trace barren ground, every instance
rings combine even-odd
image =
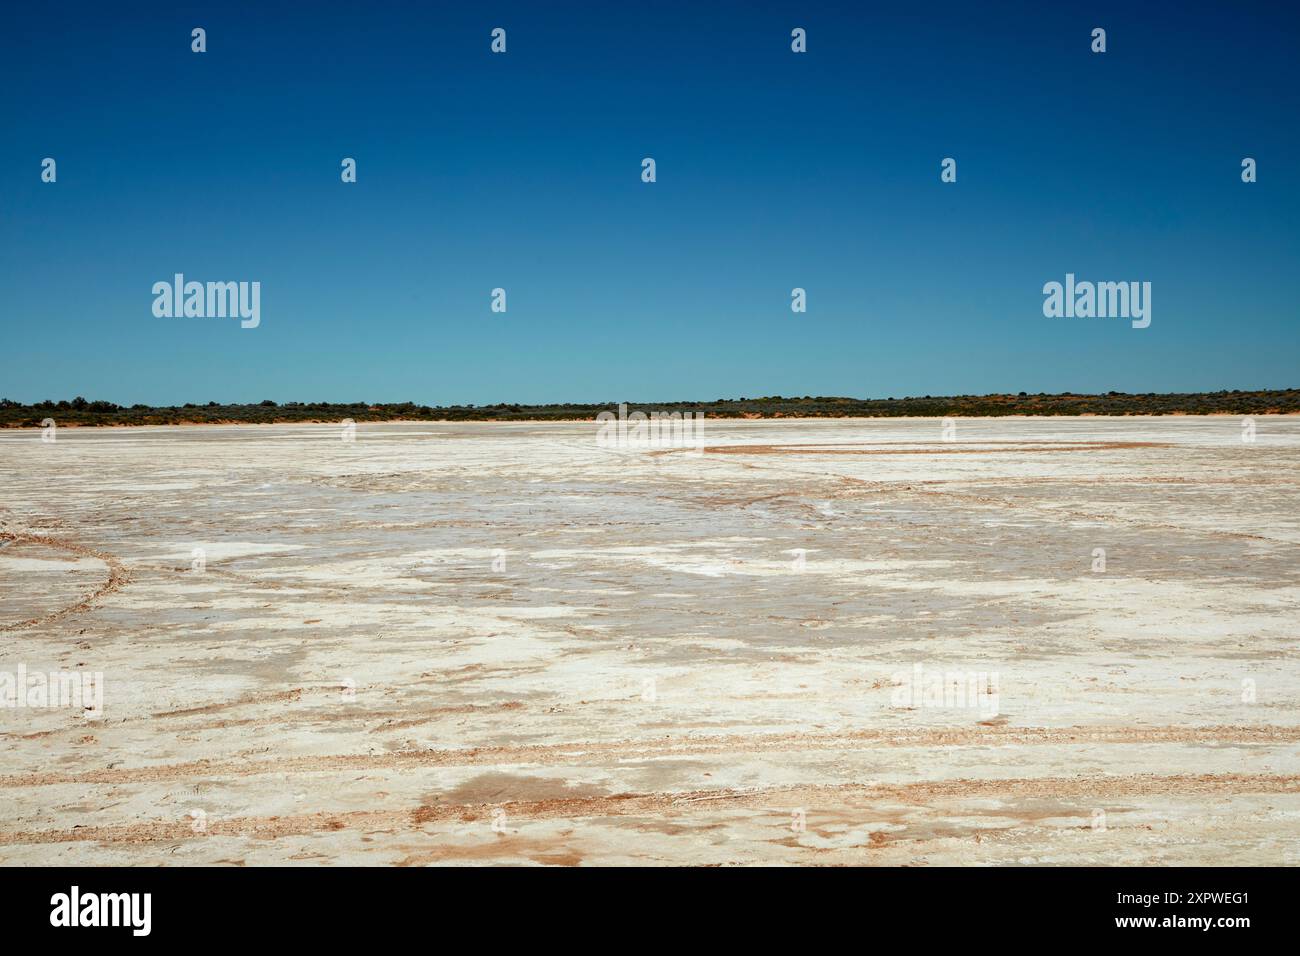
[[[102,717],[67,708],[0,708],[0,862],[12,864],[525,863],[554,864],[1300,864],[1300,418],[1259,417],[1255,442],[1244,443],[1239,418],[961,419],[950,443],[936,420],[707,421],[704,455],[598,448],[593,424],[362,425],[348,444],[337,425],[59,430],[53,444],[31,431],[0,432],[0,672],[99,671],[106,681]]]

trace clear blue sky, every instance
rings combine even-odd
[[[0,42],[0,396],[27,401],[83,396],[125,403],[283,400],[454,403],[687,400],[777,394],[889,396],[1017,391],[1167,391],[1300,386],[1300,134],[1300,13],[1294,3],[647,3],[391,3],[9,4]],[[1152,281],[1152,327],[1136,331],[1124,320],[1043,318],[1041,286],[1069,271],[1083,279]],[[233,320],[153,317],[151,285],[180,271],[197,280],[260,280],[262,326],[246,331]],[[342,157],[357,158],[359,183],[340,183]],[[807,28],[808,54],[790,53],[792,27]],[[489,53],[489,31],[508,30],[508,53]],[[193,26],[207,28],[208,53],[189,52]],[[507,288],[509,312],[489,311],[491,288]],[[808,289],[808,313],[789,311],[793,286]],[[1242,157],[1258,159],[1259,182],[1240,182]],[[1108,52],[1090,53],[1092,27],[1108,29]],[[957,159],[958,183],[940,183],[940,160]],[[657,159],[658,183],[640,182],[642,157]],[[40,182],[40,161],[57,159],[58,183]]]

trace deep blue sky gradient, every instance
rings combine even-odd
[[[126,404],[276,400],[454,403],[687,400],[777,394],[891,396],[998,391],[1167,391],[1300,385],[1300,133],[1300,11],[1291,3],[843,3],[260,3],[7,5],[0,43],[0,396],[26,401],[82,395]],[[1082,279],[1153,282],[1152,327],[1136,331],[1124,320],[1043,318],[1041,286],[1070,270]],[[262,326],[244,331],[234,320],[153,317],[151,285],[179,271],[196,280],[261,280]],[[509,53],[489,53],[489,30],[508,29]],[[341,157],[358,159],[359,183],[339,182]],[[191,27],[207,28],[209,53],[190,53]],[[1241,157],[1258,159],[1259,183],[1240,182]],[[489,312],[490,289],[508,289],[509,312]],[[792,27],[807,28],[809,53],[790,53]],[[1108,53],[1089,52],[1092,27],[1108,29]],[[958,183],[939,182],[942,157],[958,159]],[[808,313],[790,312],[791,287],[808,289]],[[58,183],[40,183],[40,160],[58,159]],[[658,183],[640,182],[641,157],[656,157]]]

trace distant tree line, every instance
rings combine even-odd
[[[1025,415],[1035,416],[1220,414],[1251,415],[1300,413],[1300,389],[1250,391],[1240,390],[1194,393],[1026,394],[994,394],[978,396],[930,396],[872,399],[819,396],[722,399],[701,402],[627,403],[628,412],[701,412],[710,418],[859,417],[960,417]],[[27,404],[0,398],[0,427],[38,427],[48,417],[60,424],[85,426],[336,422],[349,418],[359,422],[407,420],[462,421],[587,420],[617,407],[618,403],[525,405],[517,404],[430,406],[411,402],[372,404],[368,403],[292,402],[280,404],[268,399],[254,404],[188,403],[178,406],[122,405],[80,397]]]

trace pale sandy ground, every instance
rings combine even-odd
[[[104,716],[90,720],[71,709],[0,709],[0,862],[11,864],[526,863],[557,864],[1300,864],[1300,419],[1258,418],[1257,441],[1243,444],[1238,418],[961,420],[950,444],[935,420],[707,422],[710,446],[763,446],[694,456],[600,449],[593,424],[362,425],[349,445],[336,425],[62,430],[51,445],[29,430],[0,433],[0,671],[77,669],[105,674]],[[916,664],[927,673],[997,674],[996,700],[899,700]],[[1106,549],[1106,572],[1092,572],[1094,548]],[[206,570],[191,570],[193,548],[205,549]]]

